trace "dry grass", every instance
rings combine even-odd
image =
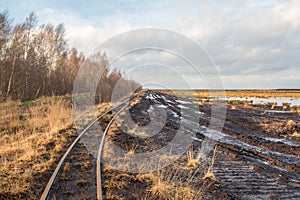
[[[144,91],[139,92],[139,94],[135,97],[133,101],[130,102],[130,107],[132,107],[139,103],[141,99],[141,97],[145,95],[146,90],[142,90]]]
[[[259,97],[263,98],[276,97],[284,97],[299,98],[300,96],[300,91],[298,90],[227,90],[226,92],[226,96],[243,97]]]
[[[300,112],[300,106],[296,107],[295,105],[295,107],[291,107],[290,110],[293,112],[295,112],[299,114]]]
[[[193,154],[193,147],[191,146],[189,150],[187,152],[187,162],[186,166],[190,168],[195,168],[199,167],[199,158],[197,155],[196,159]]]
[[[208,188],[217,180],[213,173],[213,168],[216,150],[216,148],[210,164],[210,168],[200,167],[198,163],[201,155],[194,155],[193,146],[188,150],[187,154],[176,156],[176,160],[170,151],[170,155],[159,155],[159,163],[155,167],[156,171],[146,170],[144,169],[149,169],[149,165],[154,165],[150,162],[139,162],[137,167],[133,161],[133,160],[138,148],[130,143],[126,143],[123,156],[120,156],[109,143],[105,143],[102,158],[105,163],[103,170],[105,178],[104,185],[106,193],[106,199],[136,199],[159,200],[200,199],[205,198]],[[108,139],[119,133],[118,128],[114,123],[107,135]],[[169,161],[170,159],[171,161],[170,165],[163,165]],[[133,168],[137,169],[134,173],[130,173]],[[131,132],[135,132],[136,128],[132,128]]]
[[[230,109],[232,110],[236,110],[236,105],[230,105]]]
[[[99,104],[96,106],[97,116],[99,116],[104,113],[108,110],[110,110],[113,106],[114,105],[110,102],[107,102]]]
[[[285,97],[296,98],[300,98],[300,90],[226,90],[225,93],[227,97],[259,97],[263,98],[276,97]],[[171,91],[163,90],[157,90],[157,91],[169,94],[175,94],[178,96],[187,97],[196,96],[202,98],[204,98],[212,96],[222,96],[225,94],[221,91],[195,90],[175,90]]]
[[[290,135],[293,137],[300,137],[300,133],[296,131],[292,134]]]
[[[294,137],[298,137],[300,129],[300,123],[292,120],[287,120],[282,122],[280,121],[273,121],[271,122],[267,121],[262,121],[260,124],[260,128],[261,126],[264,131],[265,132],[270,134],[283,135],[289,135]]]
[[[136,98],[131,102],[130,103],[130,107],[132,107],[139,103],[140,101],[140,99]]]
[[[214,163],[216,158],[217,148],[217,147],[216,145],[213,153],[213,156],[211,160],[211,164],[208,169],[206,173],[202,178],[204,180],[211,179],[209,180],[217,181],[217,180],[214,173],[213,172]]]
[[[160,174],[154,178],[152,178],[152,185],[150,191],[151,195],[160,199],[194,199],[196,192],[190,185],[189,182],[193,181],[192,180],[180,181],[179,176],[175,177],[172,177],[168,174]]]
[[[137,199],[158,200],[201,199],[206,190],[215,179],[211,175],[211,179],[205,178],[201,178],[203,173],[199,167],[187,167],[180,162],[164,168],[160,168],[159,165],[157,171],[146,173],[127,173],[126,171],[130,166],[130,162],[132,162],[132,156],[135,152],[135,148],[129,148],[124,158],[115,158],[119,161],[123,160],[123,165],[114,170],[113,165],[107,164],[104,166],[103,171],[106,175],[104,186],[106,191],[106,199],[121,199],[134,193]],[[105,158],[110,158],[113,164],[114,160],[112,150],[106,145],[103,153]],[[161,162],[164,163],[166,159],[172,159],[166,155],[161,157]],[[191,154],[186,155],[193,159],[192,148],[190,150]],[[139,163],[143,169],[143,165],[147,165],[147,163]],[[137,192],[135,188],[139,188]]]
[[[146,195],[141,199],[147,199],[171,200],[194,199],[202,199],[205,193],[212,182],[211,182],[206,179],[200,179],[197,177],[199,174],[199,169],[195,170],[181,168],[177,167],[178,168],[171,168],[171,170],[161,170],[151,173],[145,174],[141,174],[137,175],[137,179],[142,181],[149,180],[151,183],[148,189]]]
[[[58,158],[59,154],[63,149],[67,141],[67,136],[73,134],[71,131],[62,134],[58,132],[72,125],[71,108],[66,102],[61,99],[53,98],[44,98],[29,106],[24,106],[19,102],[9,101],[0,104],[1,109],[0,130],[0,198],[31,198],[35,199],[39,194],[32,194],[33,190],[45,187],[40,185],[36,181],[43,178],[43,174],[52,167]]]
[[[155,172],[150,173],[146,174],[140,174],[136,177],[141,180],[147,179],[151,181],[151,185],[149,191],[146,195],[144,199],[165,199],[169,200],[194,199],[202,199],[206,191],[210,186],[213,182],[217,181],[217,180],[213,172],[213,168],[216,156],[217,148],[214,149],[213,158],[212,156],[211,164],[206,172],[202,178],[199,178],[199,173],[205,169],[200,169],[199,162],[200,155],[195,157],[193,154],[193,146],[187,152],[187,162],[186,167],[174,166],[168,170],[161,169]]]
[[[138,125],[134,125],[133,127],[128,129],[127,131],[126,129],[126,133],[129,134],[139,137],[144,138],[148,138],[146,137],[152,136],[150,134],[145,131],[141,130],[140,131]],[[120,124],[122,124],[122,122],[117,122]]]
[[[137,146],[133,146],[135,147],[128,148],[127,155],[129,155],[129,156],[134,154],[136,150]]]

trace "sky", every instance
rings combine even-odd
[[[300,0],[244,0],[214,0],[210,1],[194,0],[181,1],[171,0],[160,1],[132,0],[88,0],[59,0],[46,1],[42,0],[0,0],[0,8],[8,10],[15,23],[21,23],[31,11],[35,11],[40,24],[49,23],[56,25],[63,23],[66,29],[66,38],[70,47],[75,47],[86,55],[96,51],[106,51],[111,62],[119,56],[116,51],[122,54],[122,50],[130,50],[130,47],[150,47],[152,42],[157,47],[163,46],[165,50],[142,50],[138,52],[132,52],[117,59],[112,67],[119,69],[128,74],[129,77],[144,83],[160,84],[170,88],[204,88],[202,87],[213,88],[223,87],[229,89],[265,89],[288,88],[300,89]],[[191,40],[199,45],[191,45]],[[184,58],[188,58],[190,62],[185,62]],[[190,63],[195,64],[194,68]],[[166,30],[161,32],[156,30]],[[178,51],[174,52],[167,49]]]

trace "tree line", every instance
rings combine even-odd
[[[30,13],[23,23],[12,26],[12,21],[7,10],[0,12],[0,98],[4,100],[8,98],[26,100],[36,99],[41,96],[62,95],[71,94],[76,76],[81,66],[86,67],[91,64],[98,65],[98,69],[101,69],[101,76],[97,91],[97,101],[102,102],[109,101],[116,82],[123,84],[124,90],[121,90],[125,93],[140,85],[136,82],[125,78],[120,71],[109,71],[106,53],[100,53],[96,54],[91,58],[86,58],[83,54],[78,52],[76,48],[69,48],[65,38],[65,30],[63,24],[55,26],[51,24],[44,24],[38,27],[37,18],[34,12]],[[86,77],[87,80],[91,78]]]

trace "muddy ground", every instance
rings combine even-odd
[[[299,132],[299,118],[298,113],[268,113],[264,111],[271,109],[267,106],[251,106],[237,105],[229,103],[227,107],[226,120],[222,132],[226,136],[224,141],[211,138],[205,140],[210,141],[217,147],[217,156],[214,163],[214,177],[203,179],[210,165],[199,159],[197,168],[191,169],[187,167],[188,158],[184,152],[174,163],[158,170],[159,172],[182,171],[181,178],[182,183],[186,181],[194,191],[206,190],[190,199],[255,199],[259,198],[268,199],[298,199],[300,186],[300,164],[300,148],[299,137],[293,137],[294,132]],[[167,110],[167,116],[163,126],[157,134],[145,137],[139,137],[139,132],[130,131],[126,124],[126,115],[120,116],[121,128],[114,127],[109,135],[109,139],[125,151],[133,150],[133,153],[144,153],[159,150],[172,141],[182,122],[184,128],[180,129],[187,135],[191,134],[196,138],[191,144],[194,156],[200,153],[203,141],[207,135],[192,128],[195,121],[201,126],[208,127],[210,122],[211,103],[207,102],[197,105],[197,110],[193,113],[194,106],[189,108],[190,102],[184,98],[178,101],[177,97],[159,92],[147,91],[142,97],[139,102],[129,109],[130,116],[137,125],[146,127],[152,121],[150,112],[154,112],[159,122],[160,109],[154,106]],[[154,182],[149,178],[140,178],[141,173],[129,173],[104,165],[105,190],[107,199],[146,199],[165,199],[151,193]],[[195,172],[192,180],[185,174]],[[192,120],[186,123],[184,119]],[[189,111],[182,112],[184,108]]]
[[[225,122],[222,131],[209,129],[211,117],[211,101],[202,102],[192,99],[177,97],[171,94],[148,90],[141,92],[139,97],[125,111],[120,114],[112,125],[106,139],[111,143],[106,143],[102,157],[103,196],[107,199],[300,199],[300,137],[298,137],[299,129],[299,113],[265,112],[271,109],[270,105],[259,106],[231,103],[226,104],[227,109]],[[93,153],[85,153],[84,145],[77,148],[79,152],[68,161],[77,163],[75,167],[65,168],[62,178],[67,178],[68,180],[61,180],[56,187],[56,198],[72,196],[76,199],[95,199],[95,169]],[[157,157],[137,162],[135,155],[159,151],[168,145],[172,147],[169,155],[159,154],[157,162],[153,162]],[[114,112],[99,123],[104,127],[114,114]],[[182,137],[180,142],[188,146],[180,145],[175,140],[179,133]],[[112,143],[125,153],[119,153],[112,148]],[[160,167],[161,161],[168,164]],[[96,147],[99,140],[94,140]],[[86,191],[77,195],[80,190]]]

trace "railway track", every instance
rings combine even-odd
[[[117,110],[112,118],[107,125],[105,130],[102,136],[101,141],[99,147],[97,151],[96,170],[96,192],[98,200],[103,200],[102,194],[101,175],[101,169],[100,165],[101,161],[101,156],[105,138],[110,126],[119,113],[127,106],[126,100],[119,105],[107,111],[103,114],[90,123],[77,137],[69,147],[60,160],[46,186],[40,199],[43,200],[50,199],[52,194],[56,192],[53,191],[55,183],[56,183],[67,161],[70,157],[76,148],[85,151],[86,155],[93,157],[86,150],[83,145],[80,141],[84,135],[86,135],[93,126],[108,114],[113,112],[113,111]],[[90,132],[90,135],[92,135],[95,137],[92,139],[99,139],[99,134],[96,129],[96,132]],[[68,191],[64,194],[70,199],[70,195],[74,195]],[[59,189],[59,186],[56,188]],[[133,99],[132,97],[130,101]],[[96,142],[98,141],[93,141]],[[80,183],[83,184],[85,183]]]
[[[270,145],[286,145],[284,147],[299,148],[300,143],[284,138],[279,138],[270,136],[266,137],[258,134],[240,130],[236,131],[231,127],[225,127],[224,130],[234,132],[230,134],[214,131],[204,126],[199,125],[199,121],[209,122],[210,119],[203,113],[196,109],[192,103],[187,101],[181,100],[156,92],[149,91],[142,97],[144,102],[148,102],[148,105],[142,105],[134,111],[142,113],[140,121],[151,112],[154,116],[160,113],[157,108],[164,109],[167,114],[167,120],[164,127],[164,132],[170,131],[175,134],[178,129],[179,122],[183,128],[179,129],[201,145],[205,139],[211,141],[219,146],[213,172],[221,185],[218,190],[230,199],[300,199],[300,176],[299,172],[300,166],[300,158],[294,155],[271,150],[263,145],[265,141]],[[114,115],[108,122],[102,138],[98,138],[97,141],[102,141],[96,145],[97,159],[90,161],[95,164],[89,168],[92,172],[96,170],[96,180],[86,187],[89,188],[88,193],[93,193],[90,199],[103,199],[104,192],[102,190],[103,181],[101,175],[101,157],[102,151],[105,141],[105,136],[114,120],[124,107],[120,106]],[[93,125],[91,125],[84,130],[76,139],[62,158],[51,178],[45,190],[41,199],[49,199],[51,192],[55,188],[54,184],[58,177],[67,158],[74,148],[82,135],[86,134]],[[262,140],[262,145],[256,146],[254,142],[241,141],[239,137],[235,137],[235,134],[243,135],[249,139]],[[124,133],[125,136],[120,144],[128,143],[132,142],[134,137],[128,136],[128,133]],[[164,133],[158,133],[155,140],[150,141],[159,141],[164,145],[163,138],[158,135]],[[93,122],[94,124],[111,111],[108,111]],[[86,179],[95,179],[95,176],[90,174]],[[91,129],[92,135],[98,135]],[[118,142],[119,138],[116,136],[115,140]],[[72,195],[67,193],[65,197]],[[86,195],[83,199],[89,199]],[[184,115],[181,110],[185,110]],[[111,139],[115,139],[113,135]],[[91,140],[95,140],[92,136]],[[204,163],[204,160],[199,161]],[[158,115],[158,122],[160,120]]]
[[[97,166],[96,170],[96,174],[97,192],[97,198],[98,200],[102,200],[103,198],[102,186],[101,169],[101,158],[102,150],[104,146],[106,136],[108,132],[109,128],[113,122],[114,120],[118,115],[124,109],[126,105],[125,105],[115,114],[106,127],[106,128],[103,134],[100,145],[98,150],[97,163],[96,161]]]

